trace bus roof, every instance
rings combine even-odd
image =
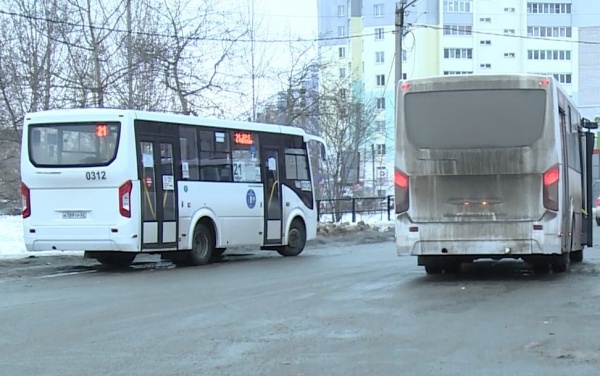
[[[80,109],[68,109],[50,110],[37,112],[27,113],[24,119],[28,122],[69,122],[71,118],[76,119],[82,117],[88,118],[93,117],[97,117],[100,122],[103,117],[129,117],[138,120],[157,121],[188,125],[207,126],[228,129],[235,129],[253,131],[259,131],[271,133],[279,133],[303,136],[309,136],[303,129],[297,127],[273,124],[245,122],[241,121],[216,119],[205,118],[187,115],[163,112],[144,111],[112,108],[82,108]]]
[[[400,81],[399,86],[404,82],[417,84],[439,82],[446,82],[450,83],[457,82],[468,82],[491,81],[522,81],[548,79],[552,83],[556,82],[555,78],[551,75],[518,73],[508,73],[504,74],[479,74],[457,75],[446,75],[428,76]]]

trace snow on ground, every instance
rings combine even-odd
[[[352,214],[342,214],[342,220],[338,223],[347,223],[350,225],[356,225],[361,221],[365,224],[371,227],[375,227],[384,228],[394,225],[394,220],[387,220],[387,213],[373,214],[363,214],[357,213],[355,216],[356,222],[352,222]],[[333,223],[333,216],[329,214],[330,215],[320,215],[320,223]]]
[[[68,252],[54,251],[30,253],[27,252],[23,241],[22,217],[18,216],[8,216],[0,215],[0,259],[21,258],[33,255],[38,256],[77,255],[82,255],[82,252]],[[361,221],[370,227],[377,227],[380,231],[387,229],[395,223],[387,220],[387,214],[374,214],[366,215],[356,214],[356,223],[352,223],[352,214],[345,214],[340,223],[354,225]],[[323,215],[321,218],[321,223],[333,222],[331,216]],[[331,224],[330,225],[336,226],[339,224]]]
[[[0,259],[26,258],[32,255],[39,256],[73,255],[83,255],[83,252],[68,252],[54,251],[44,252],[28,253],[26,250],[23,239],[23,235],[22,218],[19,216],[8,216],[0,215]]]
[[[23,241],[23,234],[22,221],[21,217],[15,216],[0,216],[0,257],[11,256],[26,256],[26,250]]]

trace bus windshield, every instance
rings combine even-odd
[[[30,160],[36,167],[56,167],[105,166],[111,163],[116,155],[120,130],[120,123],[93,123],[46,124],[34,125],[29,126],[29,154]]]
[[[546,107],[546,91],[536,89],[514,89],[492,90],[463,90],[407,93],[405,99],[405,117],[407,136],[410,142],[419,148],[430,149],[456,149],[502,147],[517,147],[530,145],[542,136]]]

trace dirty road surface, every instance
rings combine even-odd
[[[537,276],[521,261],[483,261],[464,267],[460,276],[427,276],[412,257],[396,257],[392,234],[368,232],[323,238],[313,242],[301,256],[287,259],[272,253],[249,250],[227,251],[222,260],[206,267],[177,268],[154,257],[141,257],[131,269],[123,271],[104,270],[95,262],[77,257],[53,257],[0,262],[0,375],[392,375],[598,375],[600,368],[600,248],[587,249],[583,263],[571,265],[568,273]]]

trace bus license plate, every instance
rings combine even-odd
[[[85,212],[63,212],[62,214],[62,218],[65,219],[86,219],[87,217],[87,213]]]

